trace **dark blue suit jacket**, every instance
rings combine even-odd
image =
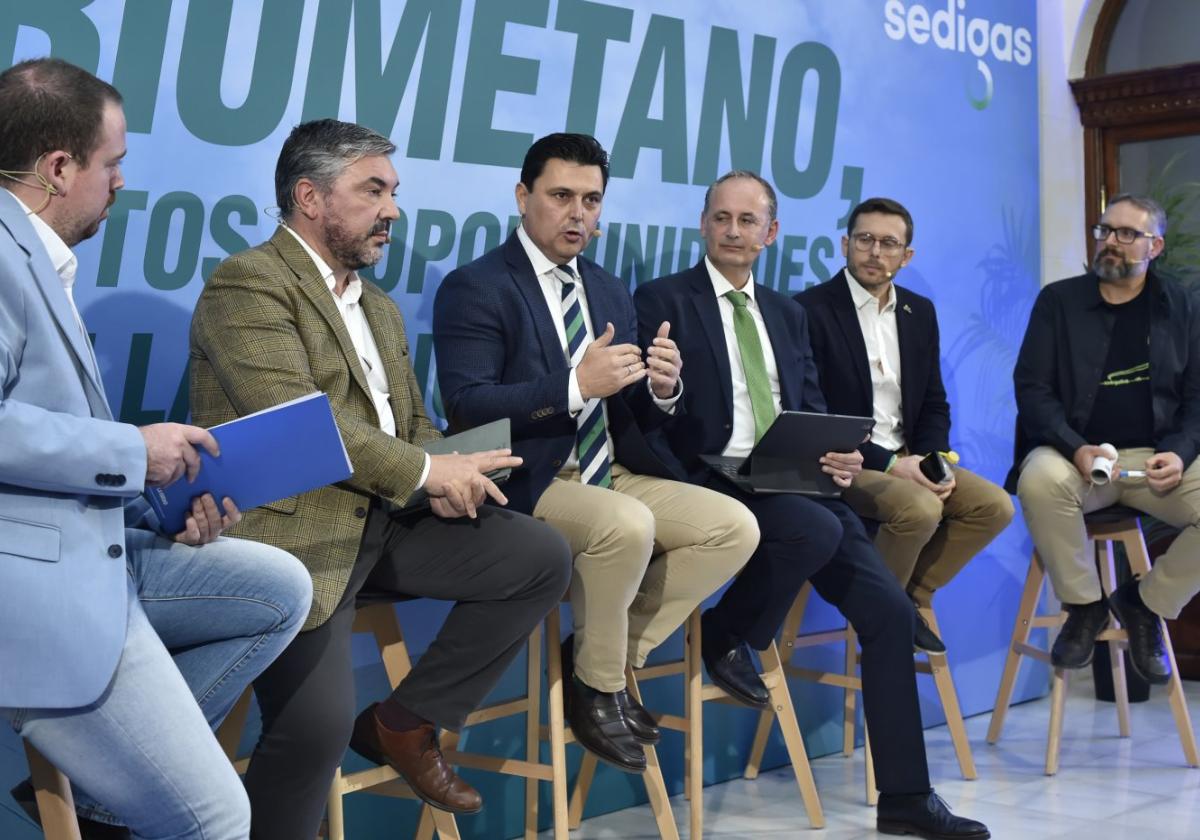
[[[558,339],[554,319],[562,316],[550,311],[530,261],[515,231],[502,245],[446,276],[434,300],[433,327],[439,385],[452,432],[506,417],[511,419],[514,453],[525,460],[504,488],[512,509],[529,513],[570,454],[575,443],[576,419],[568,411],[569,362]],[[670,416],[655,405],[644,380],[605,400],[616,462],[636,473],[681,479],[651,449],[642,432],[657,427]],[[594,335],[600,335],[610,321],[615,327],[614,344],[637,343],[635,312],[626,284],[585,257],[576,259],[587,300]]]
[[[652,281],[638,288],[634,296],[642,342],[652,339],[663,320],[671,322],[670,336],[677,342],[684,364],[683,412],[671,418],[654,444],[667,450],[694,483],[707,483],[709,472],[698,456],[720,454],[732,434],[733,411],[732,380],[728,352],[717,298],[703,260],[692,269]],[[809,342],[805,310],[787,296],[758,285],[755,292],[779,371],[782,409],[818,412],[826,411]]]
[[[844,269],[827,282],[809,288],[794,297],[808,313],[813,351],[827,403],[831,413],[873,417],[873,389],[864,340]],[[901,413],[906,444],[910,452],[922,454],[949,449],[950,412],[940,370],[939,334],[935,309],[929,299],[896,285],[896,318],[901,367]],[[884,470],[894,452],[867,440],[860,448],[866,469]]]

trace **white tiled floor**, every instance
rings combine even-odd
[[[1131,705],[1131,738],[1118,738],[1114,706],[1092,700],[1092,686],[1085,670],[1072,683],[1067,707],[1058,776],[1046,777],[1043,770],[1049,699],[1011,708],[1001,742],[993,748],[985,740],[990,714],[966,721],[980,778],[972,783],[961,779],[946,727],[927,730],[926,737],[934,786],[956,812],[986,822],[997,840],[1041,840],[1045,838],[1082,838],[1086,840],[1188,840],[1200,837],[1200,770],[1186,767],[1165,691],[1156,688],[1149,702]],[[826,829],[812,833],[789,768],[774,770],[753,781],[736,780],[704,789],[706,838],[780,838],[810,836],[817,840],[845,840],[874,837],[874,810],[865,805],[861,749],[851,759],[833,755],[812,762],[826,817]],[[651,840],[658,837],[648,805],[588,820],[572,840]],[[1200,723],[1200,683],[1184,683],[1194,724]],[[682,838],[687,836],[687,801],[680,797],[671,800]]]

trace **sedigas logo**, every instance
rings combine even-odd
[[[973,107],[981,111],[990,103],[994,90],[992,74],[986,58],[1027,67],[1033,59],[1033,35],[1027,28],[992,22],[983,18],[969,16],[966,10],[967,0],[946,0],[945,7],[931,13],[928,8],[918,3],[905,4],[902,0],[887,0],[884,7],[884,32],[889,38],[899,41],[906,38],[919,45],[930,43],[943,50],[970,53],[976,57],[976,66],[984,81],[984,93],[981,98],[967,93]]]

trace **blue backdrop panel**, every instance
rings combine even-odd
[[[516,222],[513,192],[523,151],[534,138],[559,129],[594,133],[612,154],[612,175],[593,257],[634,285],[694,263],[703,251],[697,228],[706,184],[731,167],[755,169],[779,190],[781,236],[760,258],[755,277],[774,288],[795,291],[828,278],[841,267],[840,244],[849,210],[862,197],[885,194],[906,203],[915,217],[915,259],[898,281],[934,299],[940,312],[942,365],[953,410],[952,442],[969,467],[999,482],[1009,464],[1014,413],[1010,373],[1030,305],[1039,285],[1036,29],[1034,4],[983,0],[846,0],[840,3],[541,0],[305,0],[6,0],[0,20],[0,65],[51,53],[91,69],[123,90],[130,129],[125,188],[100,235],[82,246],[77,298],[92,332],[113,408],[127,422],[186,418],[187,326],[200,287],[220,258],[269,237],[274,227],[273,169],[278,150],[293,124],[330,115],[371,125],[396,141],[402,217],[387,255],[371,276],[396,299],[405,316],[429,411],[442,417],[429,332],[433,297],[444,274],[499,243]],[[937,605],[964,711],[969,714],[990,710],[1031,544],[1015,523],[940,596]],[[718,706],[707,711],[705,780],[738,775],[754,729],[752,713]],[[468,772],[489,802],[483,814],[459,821],[468,836],[493,838],[518,834],[523,799],[518,783]],[[796,683],[792,689],[811,754],[840,748],[839,694],[831,689]],[[355,797],[347,805],[355,838],[391,836],[416,816],[412,804]],[[588,813],[620,808],[645,798],[637,779],[606,771],[599,774]],[[518,722],[483,727],[467,735],[468,746],[515,755],[522,746]],[[420,651],[440,623],[445,606],[420,602],[403,606],[402,619]],[[363,704],[385,688],[373,651],[362,641],[356,648]],[[669,733],[660,754],[674,791],[681,788],[682,741]],[[13,739],[0,741],[0,785],[25,773]],[[647,689],[653,703],[681,712],[681,684],[669,679]],[[821,603],[811,608],[807,627],[835,627],[837,614]],[[943,720],[931,681],[922,685],[927,724]],[[1042,692],[1046,676],[1033,672],[1018,688],[1020,699]],[[21,837],[16,818],[0,802],[0,835]],[[496,696],[518,693],[524,673],[515,665]],[[839,653],[814,649],[810,660],[836,669]],[[787,761],[778,739],[768,752],[768,765]],[[678,633],[659,654],[676,655],[682,644]]]

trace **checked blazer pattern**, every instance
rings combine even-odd
[[[425,464],[422,443],[441,436],[427,416],[409,357],[404,324],[394,301],[365,279],[361,303],[384,365],[397,432],[394,438],[381,431],[360,361],[328,287],[309,256],[288,231],[280,227],[268,242],[228,258],[216,269],[197,302],[190,333],[191,401],[193,421],[206,428],[319,390],[327,393],[354,469],[351,479],[249,511],[229,534],[275,545],[296,555],[313,576],[314,598],[305,631],[326,622],[344,593],[357,553],[372,496],[400,507],[416,489]]]

